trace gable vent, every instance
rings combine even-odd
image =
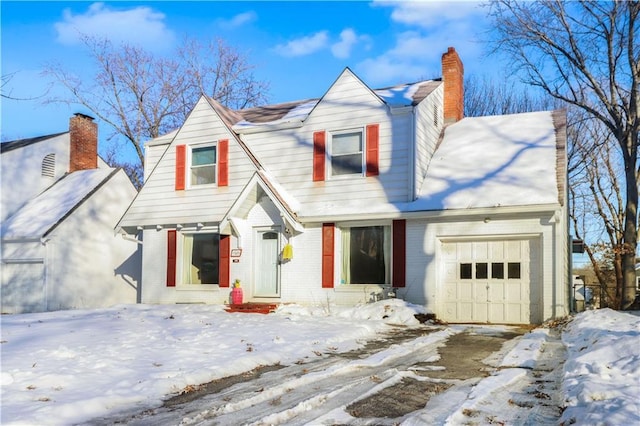
[[[45,156],[42,162],[42,172],[41,170],[42,177],[48,177],[53,178],[55,175],[55,153],[50,153]]]

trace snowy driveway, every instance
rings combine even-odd
[[[422,309],[396,299],[351,308],[284,306],[273,315],[225,314],[223,307],[199,305],[127,305],[107,309],[1,316],[0,424],[54,426],[104,423],[120,420],[134,424],[335,424],[457,425],[462,424],[640,424],[640,317],[607,309],[588,311],[566,319],[566,328],[537,328],[513,338],[520,330],[504,326],[421,326],[414,316]]]
[[[129,414],[93,420],[92,424],[167,425],[285,424],[289,425],[352,424],[437,424],[469,422],[485,424],[504,422],[524,424],[547,424],[557,422],[561,412],[553,395],[559,395],[557,380],[546,376],[558,377],[556,369],[562,362],[562,345],[557,338],[547,341],[546,359],[525,368],[502,368],[498,375],[485,378],[499,367],[510,348],[514,348],[524,330],[498,326],[461,326],[445,327],[423,326],[393,330],[384,338],[370,342],[365,348],[345,353],[327,354],[321,358],[302,361],[290,366],[219,380],[201,388],[169,400],[160,408],[135,414]],[[481,395],[475,386],[480,384],[483,390]],[[532,360],[519,354],[525,363]]]

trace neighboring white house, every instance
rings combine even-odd
[[[1,206],[1,313],[39,312],[66,309],[104,307],[119,303],[134,303],[139,300],[138,293],[141,269],[141,250],[138,243],[115,233],[114,227],[137,193],[123,170],[110,168],[97,155],[97,126],[90,117],[77,113],[70,121],[70,130],[64,133],[1,143],[2,202]]]
[[[566,146],[565,112],[559,111],[463,119],[463,66],[453,47],[442,56],[443,78],[373,90],[346,68],[321,98],[235,111],[202,96],[180,129],[146,143],[145,184],[117,227],[135,236],[142,230],[143,250],[142,302],[150,303],[227,303],[232,280],[241,280],[245,301],[314,304],[353,304],[375,300],[394,292],[400,298],[426,307],[441,319],[450,322],[537,323],[569,313],[568,238],[566,204]]]

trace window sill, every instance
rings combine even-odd
[[[220,289],[219,285],[213,284],[185,284],[176,286],[176,291],[197,291],[212,292],[219,291]]]
[[[334,287],[334,291],[339,292],[351,293],[368,292],[376,290],[380,291],[387,288],[392,288],[391,284],[339,284]]]

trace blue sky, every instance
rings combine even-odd
[[[108,37],[114,40],[138,44],[158,54],[169,54],[184,36],[206,39],[220,37],[244,55],[255,67],[255,77],[269,83],[269,100],[275,103],[322,96],[344,68],[349,67],[369,86],[375,88],[440,76],[440,58],[449,46],[454,46],[464,62],[466,75],[505,74],[496,58],[485,58],[486,47],[482,42],[487,30],[486,10],[472,1],[424,2],[346,1],[316,2],[291,1],[279,2],[268,1],[126,2],[21,2],[1,1],[1,64],[3,76],[11,74],[12,78],[3,88],[3,93],[20,98],[36,97],[46,92],[47,82],[41,73],[44,64],[54,61],[62,62],[72,71],[91,77],[92,63],[78,39],[78,33]],[[2,99],[1,136],[3,141],[67,131],[69,117],[75,112],[87,112],[81,106],[43,105],[42,100],[16,101]]]

